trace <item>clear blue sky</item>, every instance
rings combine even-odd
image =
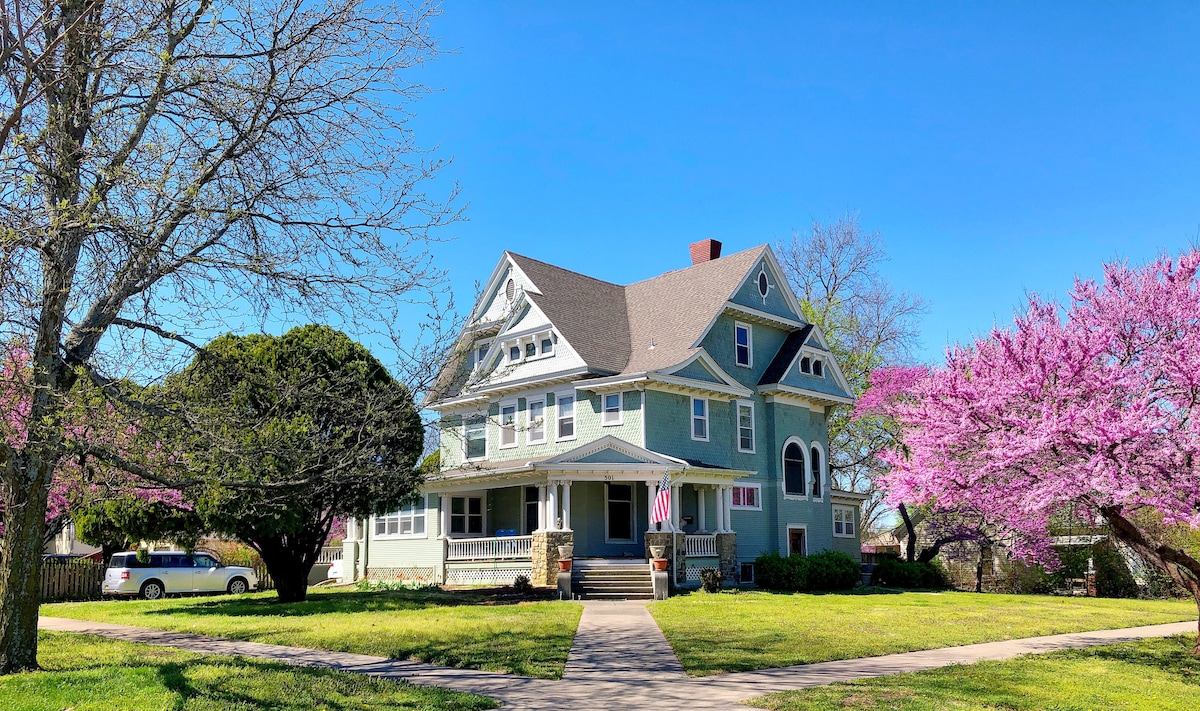
[[[885,271],[896,285],[924,296],[932,307],[923,324],[922,358],[939,359],[944,346],[1008,320],[1027,290],[1062,296],[1074,274],[1096,275],[1102,262],[1120,257],[1141,263],[1163,250],[1182,251],[1200,230],[1200,4],[932,4],[762,3],[757,4],[481,3],[449,2],[432,29],[453,50],[415,76],[443,91],[415,105],[417,138],[455,160],[444,176],[461,182],[470,220],[447,231],[456,241],[437,247],[437,262],[450,272],[458,298],[466,302],[506,248],[612,281],[630,282],[687,265],[686,244],[708,236],[723,241],[728,252],[789,237],[793,230],[856,209],[866,228],[881,231],[892,258]]]

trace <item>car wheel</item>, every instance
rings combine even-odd
[[[241,578],[235,578],[229,582],[227,589],[228,593],[238,595],[246,593],[248,590],[248,585],[247,581]]]
[[[140,597],[145,600],[157,600],[162,599],[165,595],[165,591],[163,585],[158,581],[152,580],[143,584],[140,591]]]

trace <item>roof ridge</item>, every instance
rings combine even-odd
[[[639,285],[671,275],[676,275],[689,270],[705,267],[707,265],[722,263],[726,263],[736,257],[741,257],[751,252],[756,252],[760,253],[765,250],[770,245],[764,244],[756,247],[752,247],[735,253],[677,269],[667,271],[654,276],[624,285],[627,287]]]
[[[550,268],[605,285],[614,287],[624,289],[623,285],[601,279],[534,258],[514,252],[510,250],[505,250],[510,256],[536,263]]]

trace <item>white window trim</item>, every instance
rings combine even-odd
[[[735,433],[737,448],[738,452],[743,453],[754,454],[756,450],[756,421],[755,402],[746,400],[737,400],[735,406]],[[751,435],[750,439],[751,445],[749,449],[743,449],[741,445],[741,424],[740,415],[742,406],[750,408],[750,429]]]
[[[549,419],[545,396],[537,398],[529,398],[526,402],[526,424],[525,437],[526,445],[540,445],[545,444],[548,440]],[[532,406],[535,404],[542,404],[542,435],[540,439],[532,439],[533,425]]]
[[[706,442],[710,441],[711,433],[710,401],[705,398],[692,397],[689,406],[689,433],[692,440]],[[703,419],[705,423],[705,436],[701,438],[696,436],[695,431],[695,420]],[[702,401],[705,403],[704,408],[704,414],[701,418],[695,414],[695,405],[696,401]]]
[[[604,535],[606,544],[631,545],[637,543],[637,482],[605,482],[604,516]],[[611,484],[630,485],[630,508],[631,524],[630,528],[631,538],[626,539],[616,538],[609,538],[610,526],[609,506],[610,500],[609,493]]]
[[[829,487],[829,479],[827,475],[828,467],[827,456],[823,447],[819,441],[815,440],[808,445],[819,450],[821,459],[819,472],[812,471],[812,459],[810,451],[805,450],[806,462],[806,468],[808,472],[809,479],[806,489],[806,494],[811,495],[811,486],[815,477],[821,475],[821,497],[811,497],[811,500],[818,503],[823,502]]]
[[[752,483],[734,482],[733,487],[737,488],[754,489],[758,491],[755,496],[758,506],[753,506],[731,504],[730,509],[736,510],[762,511],[762,488],[760,483]]]
[[[421,496],[419,500],[414,503],[414,509],[413,518],[415,518],[418,504],[423,522],[424,532],[419,534],[375,534],[376,520],[390,518],[392,514],[371,517],[370,528],[373,540],[393,540],[416,539],[426,539],[430,537],[429,510],[425,496]],[[402,506],[395,512],[391,512],[398,516],[402,514],[404,506]]]
[[[808,534],[808,525],[805,523],[787,523],[785,527],[782,550],[785,555],[791,555],[790,544],[790,531],[794,529],[804,530],[804,549],[803,554],[806,558],[809,554],[810,546],[809,547],[810,540]]]
[[[555,400],[554,433],[556,442],[574,441],[578,437],[579,427],[579,401],[574,390],[555,392]],[[573,435],[566,437],[560,436],[559,428],[560,416],[560,402],[563,397],[568,397],[572,399],[573,407]]]
[[[486,411],[477,411],[463,416],[463,425],[462,454],[464,462],[473,462],[482,461],[487,459],[488,445],[488,419]],[[484,454],[478,457],[468,457],[469,439],[467,433],[467,429],[470,419],[483,417],[484,450]]]
[[[735,321],[734,328],[734,334],[735,366],[745,368],[753,368],[753,329],[751,325],[745,322]],[[737,362],[737,350],[738,346],[737,339],[737,332],[739,328],[744,328],[747,332],[747,348],[748,362],[744,364]]]
[[[784,498],[788,500],[807,501],[811,490],[809,481],[810,457],[807,443],[797,435],[787,438],[780,449],[780,460],[779,476],[781,491]],[[802,471],[803,480],[802,495],[789,493],[786,488],[785,463],[784,455],[788,446],[793,443],[797,444],[801,450],[803,462]]]
[[[451,510],[447,515],[448,528],[445,533],[446,537],[458,540],[468,538],[480,538],[487,537],[489,518],[486,492],[478,492],[472,493],[465,492],[447,495],[445,498]],[[465,533],[455,534],[451,533],[453,515],[452,508],[452,501],[455,497],[464,499],[477,498],[481,499],[482,531],[478,534]],[[469,511],[469,505],[465,505],[464,511]],[[469,514],[463,514],[469,522]]]
[[[832,506],[831,520],[834,524],[833,531],[833,536],[840,538],[850,538],[852,539],[856,537],[856,531],[851,533],[838,533],[836,530],[836,515],[839,511],[844,514],[843,524],[848,521],[854,529],[857,529],[857,518],[854,507],[836,504]]]
[[[623,392],[619,392],[614,394],[618,396],[617,413],[616,420],[610,421],[607,420],[606,399],[614,393],[603,393],[600,395],[601,413],[601,425],[605,427],[610,426],[618,426],[623,424]]]
[[[509,449],[519,447],[519,431],[518,414],[519,412],[517,400],[500,401],[497,419],[497,436],[496,440],[498,449]],[[507,428],[504,423],[504,410],[511,407],[513,411],[513,419],[511,428],[512,434],[512,442],[506,445],[503,440],[504,432]]]

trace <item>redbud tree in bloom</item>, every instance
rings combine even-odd
[[[892,468],[884,483],[890,502],[930,503],[940,508],[965,508],[980,512],[1022,559],[1055,564],[1050,527],[1053,516],[1063,512],[1088,515],[1109,527],[1113,535],[1160,569],[1200,601],[1200,561],[1156,538],[1138,521],[1150,518],[1171,525],[1200,526],[1200,283],[1197,279],[1200,252],[1193,251],[1175,260],[1163,257],[1140,269],[1117,263],[1106,265],[1102,282],[1077,279],[1065,305],[1033,297],[1013,325],[949,350],[943,367],[877,370],[858,407],[861,412],[890,416],[901,429],[902,444],[882,455]]]

